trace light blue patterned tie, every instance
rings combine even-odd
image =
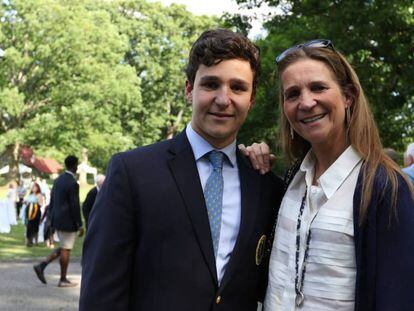
[[[215,257],[217,256],[221,225],[222,208],[223,190],[223,186],[224,184],[222,172],[223,162],[223,158],[224,154],[221,152],[213,150],[207,154],[209,160],[213,167],[213,170],[210,175],[205,186],[204,193],[210,225]]]

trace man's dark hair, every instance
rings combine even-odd
[[[76,156],[70,155],[65,158],[65,163],[66,169],[71,170],[69,169],[74,169],[78,164],[78,158]]]
[[[257,86],[260,73],[260,52],[258,47],[253,44],[250,40],[243,35],[226,29],[216,29],[203,32],[199,38],[194,43],[190,51],[188,64],[186,69],[186,73],[189,83],[193,86],[197,70],[201,64],[209,67],[217,64],[224,60],[239,59],[249,61],[253,74],[253,91],[252,96],[255,96]]]

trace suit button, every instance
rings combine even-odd
[[[220,295],[216,297],[216,302],[215,300],[216,304],[219,304],[221,301],[221,296]]]

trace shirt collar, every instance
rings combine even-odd
[[[72,172],[68,170],[65,171],[65,172],[73,176],[75,179],[76,181],[76,175]]]
[[[235,166],[237,162],[236,157],[236,139],[231,143],[225,147],[221,149],[216,149],[206,140],[196,132],[192,129],[191,122],[186,126],[186,134],[193,151],[196,161],[197,161],[209,152],[213,150],[217,150],[223,152],[227,157],[231,166]]]
[[[332,196],[350,174],[352,171],[362,159],[356,150],[350,145],[337,159],[319,178],[318,181],[327,198],[330,199]],[[313,175],[314,173],[315,157],[312,151],[310,150],[304,159],[301,165],[300,170],[306,173],[305,177],[306,183],[309,187],[312,183]]]

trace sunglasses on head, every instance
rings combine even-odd
[[[333,44],[330,40],[322,39],[317,39],[293,46],[287,49],[278,56],[276,58],[276,63],[280,63],[287,55],[298,49],[305,48],[303,47],[312,48],[328,48],[334,51],[335,51]]]

